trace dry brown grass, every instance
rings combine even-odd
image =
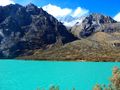
[[[102,61],[106,61],[104,62],[111,61],[120,61],[120,50],[117,48],[112,48],[109,46],[107,46],[99,44],[99,42],[89,40],[86,39],[75,41],[71,43],[69,43],[63,46],[58,48],[54,48],[46,50],[36,50],[34,54],[30,56],[19,57],[19,59],[27,59],[42,60],[50,60],[65,61],[98,61],[96,62]]]

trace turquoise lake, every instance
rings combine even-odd
[[[24,61],[18,60],[20,61],[14,60],[0,60],[0,90],[37,90],[37,88],[45,88],[45,90],[48,90],[49,87],[53,85],[58,85],[60,88],[60,90],[72,90],[72,86],[76,88],[76,90],[92,90],[93,86],[98,83],[103,84],[108,84],[109,82],[109,78],[112,74],[112,68],[115,66],[119,66],[120,68],[120,63],[98,63],[72,62],[58,62],[52,61],[54,62],[44,61],[40,61],[42,62],[36,61]]]

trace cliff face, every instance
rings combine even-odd
[[[107,30],[110,28],[104,28],[103,30],[102,26],[103,28],[105,24],[111,24],[118,23],[116,21],[111,18],[111,17],[100,14],[92,14],[88,16],[82,21],[83,22],[79,25],[75,25],[71,30],[72,33],[76,35],[74,36],[77,36],[79,38],[84,37],[82,38],[87,37],[88,37],[94,33],[97,32],[104,30],[108,31]]]
[[[10,4],[12,5],[4,6],[5,7],[0,6],[0,57],[3,58],[12,58],[17,56],[21,54],[25,51],[29,50],[33,50],[42,48],[46,48],[50,46],[48,45],[61,45],[75,40],[76,39],[72,34],[68,32],[65,26],[63,26],[63,24],[57,21],[54,17],[50,15],[41,8],[39,8],[36,6],[32,4],[30,4],[24,7],[20,5],[16,4],[14,5]]]

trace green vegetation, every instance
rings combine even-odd
[[[111,82],[107,87],[106,85],[102,86],[97,84],[94,88],[93,90],[120,90],[120,68],[116,67],[114,67],[112,72],[112,76],[110,80]]]

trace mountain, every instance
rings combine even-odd
[[[27,51],[39,49],[44,49],[49,48],[53,46],[60,46],[66,43],[76,40],[76,39],[71,33],[67,31],[66,27],[60,22],[52,16],[46,12],[41,8],[39,8],[33,4],[32,5],[31,3],[26,6],[22,6],[18,4],[12,4],[5,6],[0,6],[0,58],[13,58],[19,55],[28,55],[32,53],[27,52]]]
[[[71,32],[76,36],[79,38],[83,37],[87,37],[91,35],[96,32],[101,31],[103,30],[102,27],[103,25],[103,28],[105,24],[111,24],[112,23],[113,24],[118,22],[111,18],[111,17],[100,14],[92,14],[86,17],[85,18],[80,25],[76,25],[72,27]],[[108,30],[105,30],[107,28],[104,28],[104,30],[106,31]]]
[[[65,44],[64,46],[58,47],[55,49],[48,49],[47,52],[46,52],[42,50],[38,50],[32,55],[31,56],[19,57],[21,59],[36,59],[41,60],[39,59],[50,60],[64,60],[71,61],[69,60],[82,61],[116,61],[120,61],[120,23],[117,22],[111,18],[111,17],[100,14],[91,14],[85,18],[82,22],[81,24],[73,26],[71,29],[72,34],[79,38],[79,40],[76,40],[72,42]]]
[[[73,27],[75,25],[79,25],[83,20],[86,16],[85,14],[85,16],[77,17],[73,17],[69,15],[67,16],[61,17],[57,17],[58,21],[62,22],[66,27]]]
[[[60,18],[60,17],[56,19],[41,8],[39,8],[33,4],[29,4],[26,6],[22,6],[18,4],[9,4],[11,5],[4,6],[0,6],[0,58],[9,58],[28,59],[49,60],[67,60],[94,61],[120,61],[120,23],[119,23],[113,19],[111,17],[100,14],[94,13],[96,14],[91,14],[87,16],[76,18],[74,18],[70,16]],[[68,26],[65,26],[66,21]]]

